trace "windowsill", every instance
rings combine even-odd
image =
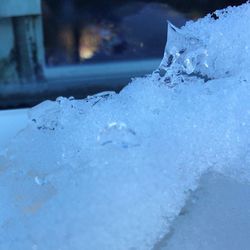
[[[157,69],[161,61],[160,57],[155,59],[139,60],[135,61],[115,62],[100,63],[91,65],[81,65],[63,66],[47,68],[44,69],[45,80],[41,82],[33,83],[0,84],[0,107],[14,107],[12,108],[21,107],[28,107],[33,106],[46,99],[54,99],[59,96],[73,96],[78,99],[82,99],[89,95],[95,94],[99,92],[112,90],[113,91],[119,91],[130,82],[132,78],[138,77],[142,77]]]

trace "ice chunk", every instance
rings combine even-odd
[[[117,145],[122,147],[125,148],[137,146],[139,145],[138,139],[136,137],[136,132],[130,128],[125,123],[121,122],[110,122],[105,128],[101,130],[97,138],[98,143],[103,146],[109,144]]]
[[[104,92],[103,92],[90,96],[89,95],[86,99],[87,102],[91,102],[91,103],[93,106],[97,104],[98,102],[109,99],[110,98],[116,94],[114,91],[106,91]]]
[[[168,37],[163,59],[160,66],[160,69],[167,71],[172,68],[176,68],[183,73],[190,74],[194,72],[199,70],[197,66],[204,67],[208,67],[206,61],[206,57],[208,56],[206,48],[204,43],[200,39],[181,30],[176,27],[169,22],[168,25]]]
[[[207,81],[209,79],[206,74],[204,69],[208,68],[207,60],[208,54],[205,43],[200,39],[191,34],[190,34],[175,27],[170,23],[168,23],[168,37],[163,59],[158,69],[155,73],[160,75],[159,81],[165,83],[169,86],[174,86],[179,83],[183,82],[188,81],[189,76],[197,77]]]

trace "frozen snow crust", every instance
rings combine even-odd
[[[212,170],[249,182],[250,178],[250,75],[249,71],[250,65],[250,6],[248,3],[239,7],[215,12],[219,19],[214,20],[210,15],[195,22],[189,22],[180,31],[169,23],[168,43],[161,66],[152,75],[134,80],[118,94],[107,92],[81,100],[58,98],[56,102],[47,101],[33,108],[30,113],[30,125],[17,135],[0,157],[0,249],[9,250],[31,249],[38,250],[142,250],[153,249],[154,245],[168,232],[172,222],[180,212],[190,192],[197,187],[200,176],[205,172]]]

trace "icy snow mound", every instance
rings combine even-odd
[[[8,149],[0,155],[0,249],[9,250],[29,249],[36,250],[100,250],[143,250],[152,249],[163,236],[167,234],[172,222],[180,212],[190,192],[197,187],[200,176],[211,169],[244,181],[250,181],[250,100],[249,47],[250,4],[246,4],[239,7],[216,12],[220,19],[214,20],[210,15],[196,22],[190,22],[180,30],[169,24],[168,42],[163,60],[159,69],[149,76],[134,80],[118,94],[111,92],[101,93],[83,100],[59,98],[55,102],[47,101],[30,110],[30,125],[14,138]]]
[[[250,52],[249,41],[249,21],[250,11],[247,3],[239,7],[230,7],[226,9],[217,11],[195,22],[189,21],[183,28],[179,29],[169,24],[168,40],[163,61],[162,61],[160,69],[164,69],[168,72],[168,76],[175,76],[172,84],[175,84],[175,78],[178,78],[176,83],[183,82],[184,75],[195,76],[206,81],[214,79],[219,79],[233,76],[241,72],[245,72],[247,68],[250,68],[250,63],[249,56]]]

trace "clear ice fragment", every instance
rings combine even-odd
[[[105,128],[101,130],[97,138],[98,143],[103,146],[110,144],[111,144],[122,147],[122,148],[126,148],[138,146],[139,144],[136,133],[135,131],[128,127],[126,123],[120,122],[110,122]]]
[[[170,82],[170,85],[174,85],[178,82],[183,82],[188,75],[197,76],[201,77],[203,69],[209,67],[206,61],[207,53],[206,47],[202,41],[194,36],[192,36],[179,29],[169,22],[168,23],[168,33],[166,46],[163,59],[159,67],[159,71],[161,72],[162,82],[166,79]]]
[[[110,98],[114,95],[117,94],[113,91],[103,91],[105,92],[98,93],[94,95],[89,96],[86,98],[86,102],[90,102],[92,105],[93,106],[100,102],[101,101],[106,100]]]

